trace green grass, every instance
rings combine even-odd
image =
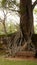
[[[29,61],[25,60],[17,61],[9,60],[2,58],[0,58],[0,65],[37,65],[37,62],[35,61]]]

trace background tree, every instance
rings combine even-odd
[[[2,0],[1,5],[1,7],[3,11],[4,15],[4,19],[2,23],[3,23],[4,29],[4,30],[6,37],[5,36],[7,43],[7,49],[10,55],[11,53],[11,48],[10,47],[12,44],[11,39],[7,37],[7,32],[5,24],[6,17],[9,11],[10,12],[14,11],[17,13],[15,14],[19,14],[17,12],[18,12],[20,11],[16,10],[16,7],[19,5],[15,3],[17,2],[14,0],[13,1],[11,0],[7,1],[9,0]],[[15,45],[15,48],[16,48],[15,44],[16,45],[14,42],[14,46],[12,46],[12,50]],[[15,49],[14,49],[13,54],[15,50]],[[7,13],[4,12],[5,10],[6,12]],[[16,51],[17,51],[18,50],[16,50]]]

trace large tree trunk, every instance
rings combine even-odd
[[[33,47],[33,49],[31,50],[35,51],[35,47],[31,42],[31,38],[33,31],[33,14],[32,1],[30,0],[20,0],[20,4],[21,14],[21,19],[20,17],[21,21],[20,19],[20,25],[22,32],[23,36],[27,43],[25,44],[24,44],[23,48],[25,45],[25,49],[28,44],[30,47],[29,43],[30,45],[30,42]],[[29,47],[29,49],[30,49],[30,48]]]
[[[21,2],[20,6],[21,5],[20,9],[21,7],[21,17],[20,24],[23,35],[26,40],[28,40],[28,37],[31,37],[31,35],[33,31],[33,16],[32,5],[32,1],[30,0],[21,0],[20,4]]]

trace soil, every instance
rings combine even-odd
[[[8,60],[20,61],[26,60],[27,61],[36,61],[37,63],[37,58],[30,57],[28,58],[24,57],[26,58],[15,57],[16,58],[11,57],[13,58],[9,57],[8,58],[4,58]]]
[[[1,57],[9,60],[20,61],[25,60],[32,61],[36,61],[37,63],[37,57],[35,57],[33,56],[33,52],[18,52],[15,57],[9,56],[10,57],[5,57],[4,55]]]

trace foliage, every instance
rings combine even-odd
[[[37,14],[37,8],[35,8],[34,11],[35,14]]]
[[[7,4],[9,8],[13,8],[13,6],[14,4],[15,6],[14,7],[17,6],[19,6],[19,3],[16,2],[16,0],[2,0],[1,5],[2,3],[2,7],[6,7],[7,9]]]
[[[34,29],[35,34],[37,34],[37,24],[36,26],[35,24]]]
[[[6,5],[6,0],[2,0],[1,4],[2,2],[2,7],[5,7]]]
[[[13,33],[17,31],[18,29],[19,31],[19,25],[20,24],[16,25],[10,22],[10,24],[7,24],[6,22],[6,27],[7,33]],[[4,34],[4,28],[2,24],[0,24],[0,35],[3,34]],[[8,25],[9,25],[9,26],[8,27]],[[2,27],[1,28],[1,26],[2,26]]]
[[[19,3],[16,3],[16,0],[2,0],[1,3],[2,6],[1,7],[4,14],[4,21],[3,22],[5,22],[7,17],[6,17],[9,12],[13,12],[14,11],[16,12],[16,10],[15,10]],[[9,24],[10,26],[8,26],[8,24],[5,23],[6,24],[6,28],[7,30],[6,29],[7,33],[12,33],[18,30],[17,29],[19,29],[19,27],[18,27],[19,25],[15,25],[15,24],[13,24],[12,22]],[[5,28],[3,27],[4,28],[0,27],[0,34],[4,34],[4,30]],[[7,14],[6,15],[4,11],[6,11]],[[17,13],[16,14],[18,15]],[[0,26],[1,26],[1,23]],[[8,6],[7,5],[8,5]],[[10,14],[11,14],[11,13]],[[1,20],[2,20],[2,19]],[[1,22],[2,23],[2,22]],[[3,25],[2,25],[3,26]]]
[[[34,12],[33,10],[34,16],[34,33],[37,34],[37,8],[34,8]]]

